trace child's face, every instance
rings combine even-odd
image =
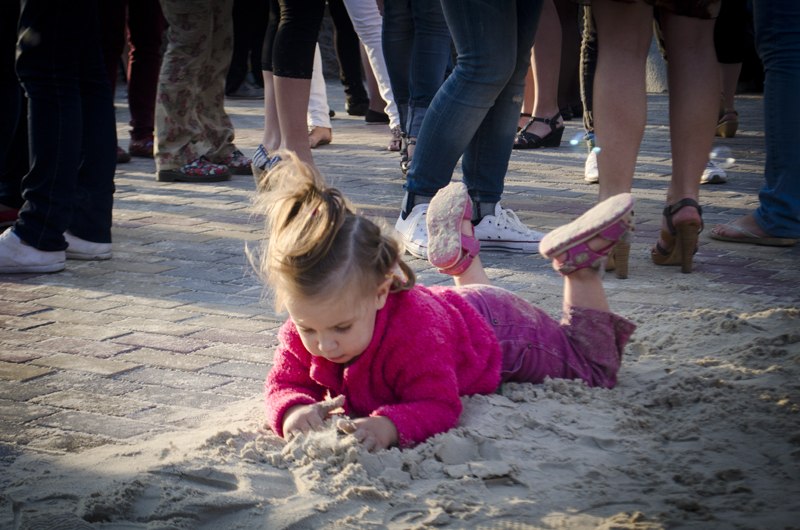
[[[349,296],[290,300],[285,305],[305,347],[313,356],[321,356],[334,363],[345,364],[355,359],[367,348],[372,338],[377,311],[385,305],[390,283],[380,285],[375,296]]]

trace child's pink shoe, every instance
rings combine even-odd
[[[426,215],[426,219],[428,234],[428,260],[443,273],[453,275],[458,275],[466,271],[479,251],[480,243],[473,235],[461,234],[461,225],[463,220],[470,220],[472,216],[472,203],[465,185],[461,182],[454,182],[439,190],[430,203]]]
[[[623,193],[609,198],[593,207],[577,219],[552,231],[543,238],[539,246],[540,253],[547,258],[554,259],[558,256],[564,256],[555,262],[555,269],[565,275],[586,267],[598,268],[617,242],[633,229],[631,218],[634,197],[629,193]],[[591,249],[587,243],[596,237],[606,240],[608,244],[599,249]]]

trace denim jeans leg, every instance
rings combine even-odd
[[[444,80],[446,72],[451,63],[451,37],[439,0],[414,0],[411,5],[414,28],[414,43],[411,52],[412,58],[409,84],[408,135],[417,138],[427,109]]]
[[[766,161],[765,168],[765,184],[759,193],[760,206],[755,213],[755,218],[761,228],[772,236],[800,238],[800,150],[796,149],[795,130],[800,120],[800,35],[800,4],[795,0],[756,0],[754,4],[754,17],[757,49],[764,65],[765,74],[764,91]]]
[[[516,22],[516,38],[505,50],[513,56],[515,62],[513,72],[484,119],[464,153],[462,167],[465,182],[473,199],[477,202],[498,202],[501,197],[524,93],[525,76],[530,66],[530,52],[534,39],[543,2],[520,0],[512,3],[512,9],[516,11],[513,18]]]
[[[18,48],[17,73],[29,99],[28,110],[31,168],[22,183],[24,203],[14,227],[15,233],[28,244],[45,251],[64,250],[67,246],[63,236],[72,216],[72,202],[80,160],[82,121],[80,88],[81,34],[89,30],[84,19],[92,15],[90,1],[82,0],[73,2],[65,1],[27,0],[23,5],[20,20],[21,33]]]
[[[510,155],[516,120],[521,102],[522,87],[515,102],[511,98],[513,90],[505,90],[518,68],[518,16],[521,11],[527,13],[531,18],[522,25],[532,27],[526,53],[528,57],[542,1],[518,0],[443,0],[442,6],[458,55],[455,68],[434,97],[424,119],[407,179],[406,189],[413,194],[432,196],[449,182],[456,164],[473,141],[470,165],[481,173],[469,175],[471,183],[482,179],[481,187],[499,196],[502,191],[502,182]],[[474,139],[480,128],[480,138]],[[501,100],[497,110],[492,109]],[[516,110],[510,110],[515,103]]]
[[[78,237],[97,243],[111,243],[112,214],[114,187],[114,176],[116,165],[116,124],[111,86],[105,75],[104,66],[101,55],[92,53],[95,47],[90,41],[84,49],[81,81],[82,151],[73,200],[73,212],[69,226],[69,230]],[[88,33],[85,38],[92,39],[92,34]]]
[[[392,91],[399,115],[401,130],[408,134],[408,112],[410,77],[410,72],[412,61],[412,51],[414,44],[414,26],[411,15],[411,0],[386,0],[384,4],[384,11],[382,31],[382,44],[387,71]]]

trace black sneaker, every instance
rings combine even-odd
[[[345,107],[347,114],[353,116],[365,116],[369,108],[368,101],[346,101]]]

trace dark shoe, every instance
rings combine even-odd
[[[388,115],[384,112],[380,112],[368,109],[365,115],[365,122],[368,124],[389,124],[389,119]]]
[[[129,153],[119,146],[117,146],[116,151],[116,163],[127,163],[131,161],[131,157]]]
[[[226,93],[226,97],[233,99],[264,99],[264,89],[254,84],[251,84],[249,81],[245,81],[234,91]]]
[[[347,114],[353,116],[365,116],[369,109],[369,105],[368,101],[347,101],[345,107]]]
[[[559,147],[560,145],[564,130],[564,125],[557,123],[561,113],[558,113],[550,118],[544,118],[534,117],[529,121],[527,125],[518,132],[515,138],[513,148],[516,149],[527,149],[553,147]],[[550,132],[543,137],[531,133],[527,130],[534,122],[541,122],[550,126]]]
[[[231,174],[240,175],[252,175],[251,163],[251,159],[245,155],[240,150],[236,149],[219,163],[227,167]]]
[[[129,143],[128,151],[131,156],[145,158],[154,158],[154,140],[150,138],[143,140],[136,140],[132,139]]]
[[[14,208],[9,209],[0,211],[0,231],[5,228],[13,225],[18,217],[19,210]]]
[[[230,172],[225,165],[211,163],[204,156],[194,161],[179,168],[163,170],[159,170],[157,174],[157,181],[164,182],[188,182],[197,183],[220,182],[230,180],[231,176]]]

